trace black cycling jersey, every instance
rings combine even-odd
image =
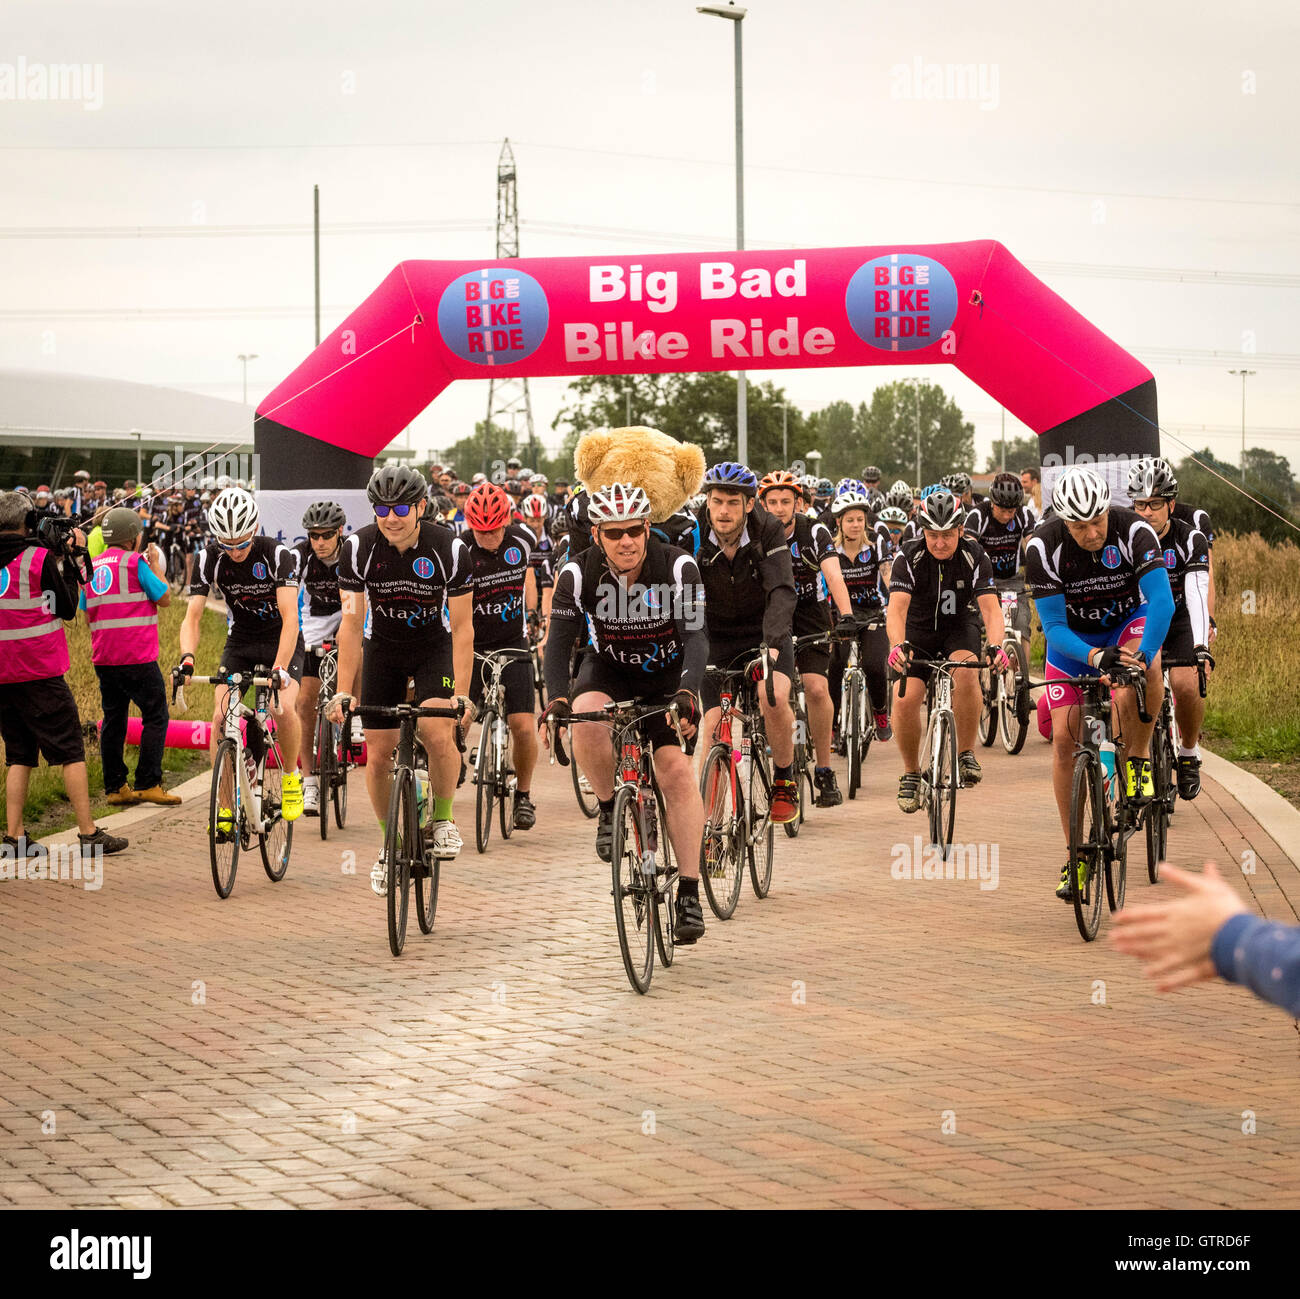
[[[470,554],[475,649],[482,650],[522,646],[525,641],[525,585],[535,539],[530,531],[522,525],[507,524],[500,544],[494,552],[481,547],[470,532],[466,541]]]
[[[545,677],[550,697],[568,697],[571,650],[585,624],[591,651],[623,672],[642,672],[651,677],[680,672],[682,688],[699,692],[708,656],[708,638],[705,628],[705,598],[696,561],[685,552],[649,536],[645,561],[637,581],[627,588],[612,576],[600,547],[591,547],[579,557],[566,562],[557,575],[545,656]]]
[[[534,534],[528,529],[529,537],[533,547],[528,561],[535,574],[539,592],[544,589],[553,585],[555,574],[555,564],[557,552],[557,546],[544,528],[540,536]]]
[[[883,543],[878,534],[870,531],[863,536],[861,548],[854,555],[842,545],[837,548],[841,570],[854,609],[879,609],[884,603],[881,565],[888,560],[891,548],[887,535]]]
[[[838,557],[830,529],[807,516],[796,513],[793,520],[794,528],[786,541],[791,554],[797,606],[802,607],[826,602],[829,596],[820,565],[827,559]]]
[[[1168,529],[1159,539],[1176,611],[1184,608],[1186,577],[1189,572],[1208,571],[1209,557],[1209,544],[1205,534],[1182,519],[1171,517]]]
[[[341,598],[338,581],[338,558],[341,554],[341,544],[332,565],[325,563],[318,558],[309,541],[304,539],[293,547],[300,584],[299,607],[300,624],[306,644],[315,646],[336,633],[341,619]]]
[[[699,519],[702,536],[697,557],[706,597],[708,635],[711,641],[777,645],[783,637],[790,636],[796,600],[791,554],[781,524],[757,503],[747,518],[734,558],[728,560],[709,524],[706,510]]]
[[[1208,546],[1212,549],[1215,537],[1213,526],[1208,512],[1176,499],[1170,512],[1171,518],[1179,520],[1199,531],[1205,536]]]
[[[214,587],[227,604],[229,633],[232,639],[265,643],[279,637],[283,624],[276,597],[280,588],[296,589],[298,585],[296,558],[291,550],[273,538],[260,535],[254,537],[245,558],[237,563],[213,541],[200,551],[191,588],[191,595],[207,596]]]
[[[1086,551],[1071,538],[1065,521],[1054,516],[1037,525],[1026,547],[1026,579],[1035,600],[1064,594],[1066,603],[1067,626],[1071,631],[1088,633],[1121,628],[1144,601],[1138,583],[1145,574],[1164,565],[1163,549],[1152,527],[1133,510],[1113,505],[1109,510],[1108,529],[1103,547],[1095,552]]]
[[[450,635],[450,615],[446,601],[470,590],[470,563],[468,547],[444,524],[421,520],[416,544],[400,554],[387,540],[374,522],[345,537],[339,567],[339,591],[367,594],[366,640],[391,644],[426,645]]]
[[[977,540],[989,557],[995,578],[1004,579],[1014,577],[1019,569],[1022,542],[1032,532],[1034,525],[1030,512],[1023,506],[1016,508],[1010,521],[1004,524],[997,521],[993,513],[992,500],[982,499],[967,513],[964,523],[966,534]]]
[[[911,596],[904,633],[909,640],[931,631],[941,631],[980,621],[976,601],[981,594],[995,593],[991,564],[982,547],[969,537],[961,536],[953,555],[949,559],[940,561],[931,554],[923,536],[904,542],[894,560],[891,571],[890,593],[901,592]]]

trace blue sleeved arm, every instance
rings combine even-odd
[[[1221,926],[1212,943],[1211,956],[1217,971],[1225,980],[1247,986],[1261,998],[1282,1008],[1294,1017],[1300,1017],[1300,927],[1288,926],[1248,914],[1239,914],[1232,917]]]
[[[137,574],[141,589],[148,599],[156,603],[168,592],[168,584],[162,579],[142,560],[137,569]]]
[[[1036,599],[1035,603],[1048,645],[1062,654],[1086,663],[1088,654],[1093,647],[1068,627],[1065,594],[1057,594]]]
[[[1139,580],[1139,587],[1147,607],[1145,623],[1140,649],[1149,665],[1164,643],[1174,611],[1174,605],[1167,570],[1161,565],[1144,574]]]

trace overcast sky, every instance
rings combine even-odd
[[[404,257],[491,259],[497,159],[503,136],[515,145],[524,256],[712,250],[735,246],[731,24],[695,13],[693,3],[343,2],[288,3],[7,0],[0,38],[0,147],[8,180],[1,242],[0,365],[100,375],[240,397],[239,352],[252,353],[248,397],[255,403],[312,349],[311,185],[322,186],[324,332],[328,333]],[[865,245],[996,237],[1085,315],[1154,370],[1166,432],[1235,460],[1240,439],[1241,387],[1228,368],[1249,367],[1248,442],[1286,453],[1300,472],[1300,178],[1298,163],[1300,5],[1278,0],[1227,7],[1179,0],[1087,4],[755,0],[744,22],[747,241],[753,247]],[[856,403],[908,370],[832,369],[774,375],[805,410],[842,397]],[[469,432],[486,407],[486,383],[453,384],[411,427],[415,446],[444,446]],[[20,63],[95,66],[81,102],[6,99],[5,69]],[[980,98],[921,99],[910,93],[911,69],[951,64],[981,68]],[[999,405],[948,367],[928,367],[975,422],[980,460],[999,428]],[[564,380],[531,382],[538,434],[548,443]]]

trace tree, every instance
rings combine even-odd
[[[916,449],[919,428],[921,449],[920,485],[932,483],[945,474],[974,467],[974,426],[964,420],[955,402],[937,385],[926,382],[918,383],[914,395],[911,384],[896,382],[876,388],[869,408],[863,408],[863,461],[878,464],[886,480],[901,479],[911,482],[916,475]]]
[[[1259,533],[1266,541],[1275,542],[1294,538],[1294,531],[1263,508],[1253,495],[1255,483],[1248,474],[1253,457],[1273,457],[1274,453],[1252,449],[1247,451],[1247,495],[1240,488],[1240,467],[1217,460],[1207,448],[1183,459],[1176,468],[1179,485],[1179,499],[1208,512],[1216,531],[1237,534]],[[1285,495],[1263,488],[1271,499],[1263,502],[1284,515],[1292,513],[1286,507],[1295,487],[1288,481]],[[1289,466],[1283,457],[1276,457],[1286,466],[1289,481]],[[1271,466],[1271,460],[1259,460],[1266,468]]]
[[[1006,444],[1005,463],[1007,472],[1018,474],[1027,466],[1039,466],[1041,462],[1041,451],[1038,436],[1030,435],[1008,439]],[[1001,470],[1003,462],[1001,438],[994,439],[992,451],[987,460],[985,472],[997,472]]]

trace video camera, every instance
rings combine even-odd
[[[58,557],[71,560],[79,582],[83,585],[89,584],[93,576],[93,568],[87,548],[74,542],[72,534],[78,526],[78,520],[63,516],[48,514],[37,511],[29,511],[26,518],[26,532],[34,535],[45,547]]]

